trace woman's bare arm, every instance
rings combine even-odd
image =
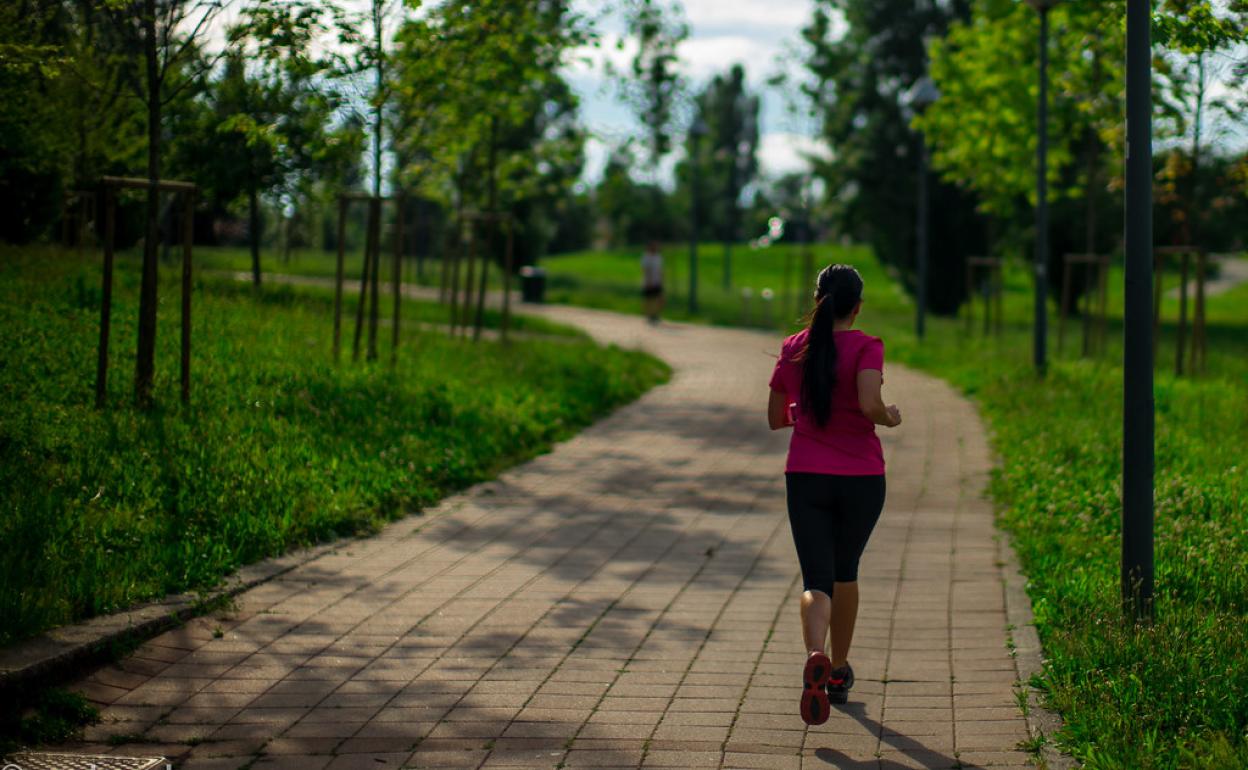
[[[791,426],[787,419],[787,407],[789,403],[788,395],[783,391],[772,389],[770,393],[768,405],[768,422],[771,429],[776,430]]]
[[[858,400],[862,413],[875,424],[887,427],[895,427],[901,423],[900,413],[896,405],[885,405],[882,396],[882,372],[877,369],[863,369],[858,372],[857,377]]]

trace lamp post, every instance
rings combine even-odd
[[[688,311],[691,315],[696,314],[698,308],[697,299],[697,252],[699,233],[698,211],[700,195],[700,183],[699,174],[701,142],[708,132],[707,126],[703,118],[697,117],[689,130],[690,140],[689,144],[691,153],[689,158],[691,179],[691,223],[689,257],[690,261]]]
[[[1154,568],[1153,531],[1154,507],[1154,419],[1152,323],[1151,318],[1153,298],[1151,76],[1151,0],[1127,0],[1126,70],[1127,134],[1125,206],[1125,276],[1123,430],[1123,488],[1121,586],[1124,608],[1137,621],[1152,619]]]
[[[1048,135],[1048,64],[1049,12],[1061,0],[1025,0],[1038,12],[1040,19],[1039,48],[1039,81],[1038,112],[1036,236],[1034,264],[1035,284],[1035,309],[1033,351],[1034,364],[1038,374],[1043,375],[1046,369],[1047,295],[1047,269],[1049,253],[1048,234],[1047,167]]]
[[[925,320],[927,307],[928,280],[930,257],[930,192],[929,185],[930,163],[929,153],[925,138],[921,136],[918,157],[918,176],[917,185],[918,193],[916,230],[917,302],[915,323],[916,335],[921,341],[925,335]],[[921,114],[940,98],[940,92],[928,75],[923,75],[912,87],[905,97],[905,108],[908,113]]]

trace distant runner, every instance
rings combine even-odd
[[[645,313],[651,323],[658,323],[664,304],[663,273],[663,260],[657,241],[650,241],[641,259],[642,275],[642,293],[645,305]]]

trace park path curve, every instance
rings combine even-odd
[[[787,525],[782,474],[787,435],[765,425],[767,381],[780,340],[750,331],[664,323],[654,328],[638,318],[584,309],[550,306],[534,311],[584,328],[600,341],[647,349],[672,364],[674,378],[544,455],[419,514],[394,522],[375,536],[350,542],[242,595],[232,612],[198,619],[145,643],[132,656],[90,675],[76,686],[102,705],[104,720],[70,750],[133,756],[163,754],[185,770],[459,767],[965,768],[1029,766],[1026,724],[1015,704],[999,546],[983,491],[992,462],[984,430],[971,404],[944,383],[900,366],[886,365],[886,396],[901,405],[906,424],[883,435],[889,469],[887,506],[863,560],[861,611],[852,658],[859,679],[850,702],[822,726],[807,729],[796,714],[802,651],[797,619],[798,570]]]

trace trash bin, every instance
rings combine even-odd
[[[526,266],[520,269],[522,302],[539,304],[543,302],[546,280],[546,272],[543,268],[535,266]]]

